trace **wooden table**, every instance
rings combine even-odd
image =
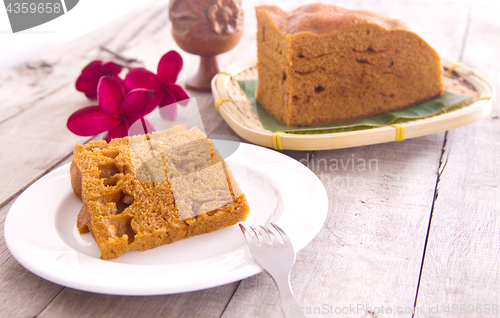
[[[305,310],[311,310],[311,316],[380,317],[402,312],[407,318],[415,306],[417,317],[498,317],[500,308],[500,179],[498,166],[500,155],[500,111],[497,107],[490,116],[473,124],[450,131],[398,142],[340,150],[302,152],[282,151],[287,155],[304,163],[324,182],[329,198],[329,211],[325,225],[315,239],[298,253],[291,279],[294,290]],[[189,293],[146,297],[127,297],[88,293],[51,283],[29,272],[12,257],[4,244],[3,224],[10,207],[23,190],[55,168],[70,161],[74,144],[87,142],[90,138],[76,136],[66,129],[66,120],[75,110],[92,104],[73,87],[80,70],[93,59],[110,57],[98,49],[101,44],[128,56],[143,59],[148,69],[155,70],[159,57],[173,48],[183,55],[185,66],[180,76],[180,84],[197,68],[197,57],[182,52],[171,37],[167,2],[153,2],[96,31],[0,74],[0,176],[0,317],[281,317],[277,288],[266,273],[219,287]],[[441,55],[463,63],[488,78],[498,89],[500,76],[500,8],[492,5],[460,2],[380,1],[329,1],[347,7],[374,10],[411,22],[424,32]],[[257,1],[243,0],[246,13],[245,34],[236,48],[222,56],[222,63],[229,64],[254,57],[256,24],[252,7],[257,4],[276,3],[288,10],[310,1]],[[235,135],[214,109],[212,94],[192,92],[201,108],[208,135]],[[377,166],[370,169],[333,170],[317,164],[324,159],[328,162],[353,159],[376,160]],[[364,181],[349,184],[348,178]],[[328,181],[338,177],[345,183]]]

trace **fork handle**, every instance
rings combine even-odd
[[[276,275],[272,276],[278,288],[281,297],[282,307],[282,312],[286,318],[296,318],[300,317],[305,318],[304,309],[297,301],[292,291],[290,280],[290,274],[286,275]]]

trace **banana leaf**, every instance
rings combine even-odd
[[[472,96],[456,95],[446,91],[442,96],[399,111],[391,112],[357,120],[341,123],[317,126],[293,127],[288,127],[276,120],[267,111],[263,109],[259,102],[255,100],[255,94],[257,87],[258,80],[238,80],[240,86],[252,103],[252,110],[258,117],[264,128],[273,132],[281,131],[291,133],[328,133],[335,132],[352,131],[372,128],[426,118],[441,114],[467,105],[467,103],[472,101]]]

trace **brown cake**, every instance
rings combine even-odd
[[[405,23],[370,12],[349,10],[334,6],[321,4],[309,4],[287,13],[275,6],[257,6],[256,10],[258,30],[257,34],[258,54],[258,86],[257,99],[265,109],[278,120],[288,126],[316,125],[348,121],[402,109],[439,96],[443,94],[441,61],[435,50]]]
[[[90,231],[101,251],[101,259],[112,259],[132,250],[145,250],[200,234],[211,232],[244,221],[249,210],[245,196],[241,191],[231,172],[211,142],[196,128],[188,130],[183,126],[177,126],[171,129],[146,135],[113,139],[109,144],[104,141],[94,141],[84,145],[77,145],[74,150],[74,157],[71,167],[71,181],[74,191],[83,200],[83,206],[78,216],[77,227],[82,234]]]

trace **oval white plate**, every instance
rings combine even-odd
[[[68,164],[46,175],[24,191],[11,208],[5,222],[4,234],[7,247],[18,262],[36,275],[58,284],[81,290],[100,293],[122,295],[154,295],[187,292],[218,286],[246,278],[262,271],[251,257],[238,225],[215,232],[194,237],[146,251],[132,251],[113,260],[104,261],[99,258],[100,252],[90,234],[79,235],[76,226],[76,218],[82,204],[71,188]],[[263,225],[272,220],[288,233],[297,252],[312,240],[322,227],[328,211],[328,200],[326,191],[319,179],[307,168],[296,160],[269,149],[242,143],[236,151],[226,159],[250,205],[250,212],[244,224],[254,226]],[[279,213],[278,193],[282,199],[283,213]]]

